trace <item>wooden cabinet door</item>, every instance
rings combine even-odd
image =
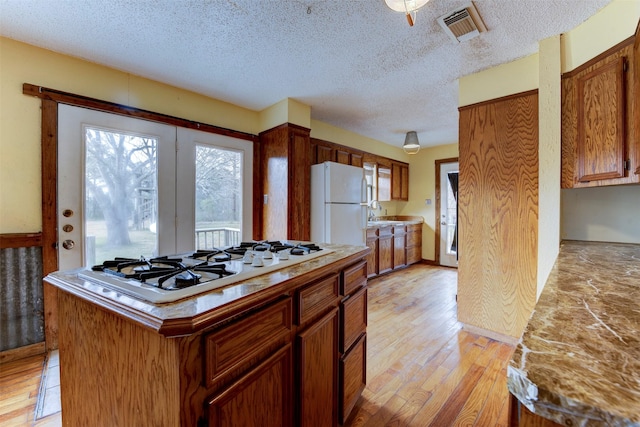
[[[317,146],[316,144],[316,156],[315,163],[313,164],[317,164],[322,163],[326,161],[334,161],[333,152],[332,148],[330,147],[318,144]]]
[[[349,163],[353,166],[359,167],[363,167],[363,157],[361,154],[355,153],[351,153],[351,163]]]
[[[338,309],[337,307],[297,336],[297,346],[299,366],[297,414],[297,426],[306,427],[318,427],[335,426],[337,422],[337,380],[338,344]],[[266,423],[253,425],[280,425],[273,421]]]
[[[340,411],[340,423],[344,424],[366,385],[366,334],[365,332],[347,353],[340,359]]]
[[[397,269],[406,266],[406,235],[404,227],[394,227],[393,248],[393,269]]]
[[[640,176],[634,172],[640,170],[640,144],[637,136],[640,130],[637,118],[639,107],[637,100],[638,77],[634,78],[638,61],[633,52],[632,38],[624,41],[572,71],[562,74],[562,165],[561,188],[577,188],[636,183],[640,182]]]
[[[391,199],[395,200],[408,201],[408,165],[394,162],[391,168]]]
[[[377,236],[373,236],[375,237],[367,238],[366,244],[371,250],[366,259],[367,261],[367,278],[375,277],[378,273],[378,240]]]
[[[347,151],[339,149],[337,149],[336,152],[336,162],[339,163],[349,165],[350,163],[350,153]]]
[[[292,397],[291,384],[292,360],[291,345],[288,344],[233,384],[209,400],[207,406],[209,426],[223,427],[280,425],[285,426],[292,426],[292,416],[291,401]]]
[[[392,227],[383,227],[379,228],[378,247],[378,271],[380,275],[393,269],[393,240]]]
[[[577,79],[578,129],[577,147],[578,167],[578,182],[585,182],[625,177],[625,92],[624,77],[625,58],[621,57],[616,60],[604,65]]]
[[[377,201],[391,201],[391,167],[380,163],[377,166]]]

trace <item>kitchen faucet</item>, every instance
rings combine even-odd
[[[374,210],[376,209],[381,210],[382,208],[378,201],[376,199],[372,199],[369,203],[368,205],[368,209],[369,213],[368,216],[368,220],[371,221],[375,220],[375,214]]]

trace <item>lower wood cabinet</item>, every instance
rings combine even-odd
[[[371,250],[367,258],[367,266],[368,264],[367,277],[370,278],[422,261],[422,223],[409,223],[405,225],[384,225],[369,227],[367,229],[367,239],[366,244]]]
[[[393,270],[407,266],[406,257],[406,226],[393,226]]]
[[[366,333],[363,333],[352,347],[340,358],[340,382],[342,385],[340,389],[340,423],[343,424],[347,419],[366,385]]]
[[[378,274],[382,274],[393,270],[393,230],[391,226],[387,226],[378,228]]]
[[[244,426],[292,426],[291,409],[292,394],[291,385],[291,372],[292,362],[291,345],[288,344],[230,386],[212,398],[208,403],[208,420],[209,426],[231,427]]]
[[[370,278],[378,275],[378,232],[377,228],[367,228],[367,235],[366,244],[369,248],[370,252],[367,256],[367,277]]]
[[[337,392],[338,332],[338,307],[297,335],[297,346],[299,367],[298,371],[297,416],[297,425],[301,426],[318,427],[333,426],[337,425]],[[271,423],[253,425],[279,425],[272,421]]]

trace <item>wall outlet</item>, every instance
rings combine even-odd
[[[431,205],[432,203],[432,199],[426,199],[425,201],[425,205]]]

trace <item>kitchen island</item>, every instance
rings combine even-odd
[[[366,260],[369,248],[341,245],[326,245],[327,254],[301,263],[171,303],[155,304],[125,294],[97,282],[78,278],[78,271],[52,273],[44,279],[59,289],[59,317],[62,419],[65,425],[120,426],[138,425],[142,426],[335,425],[344,421],[364,388],[366,371]]]
[[[640,426],[640,245],[568,241],[561,244],[560,253],[523,335],[508,366],[508,386],[512,396],[512,426]]]

